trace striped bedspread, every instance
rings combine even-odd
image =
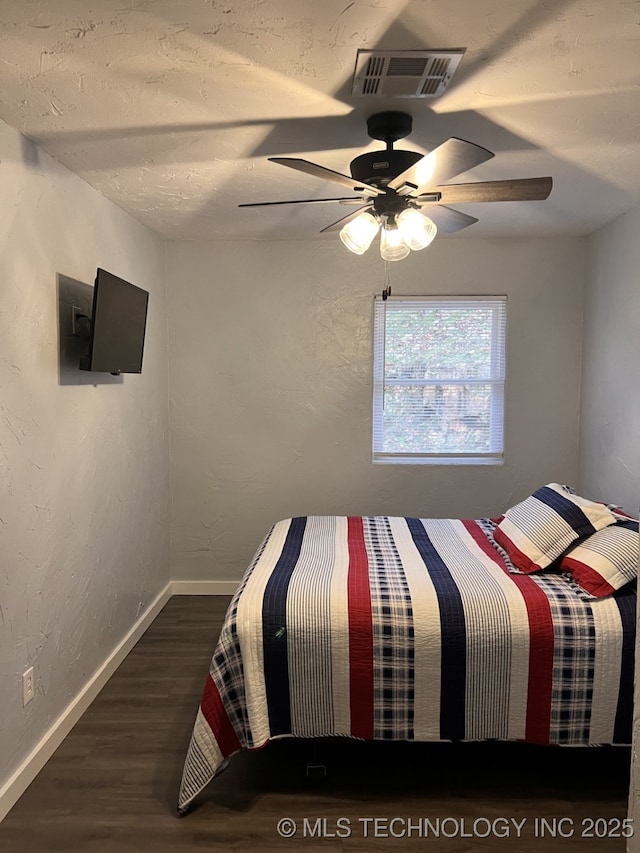
[[[230,605],[210,667],[184,767],[178,806],[182,811],[238,750],[257,748],[280,737],[345,736],[367,739],[442,741],[497,739],[571,745],[631,743],[635,592],[631,584],[604,600],[585,600],[567,576],[551,572],[527,576],[509,573],[507,557],[493,541],[491,520],[311,516],[284,520],[275,525],[262,543]]]

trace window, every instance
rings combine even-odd
[[[501,464],[503,456],[506,296],[485,297],[402,297],[376,298],[374,305],[373,462],[452,464]]]

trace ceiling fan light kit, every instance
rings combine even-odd
[[[381,229],[381,238],[380,249],[382,258],[389,261],[399,260],[407,256],[410,250],[417,251],[427,247],[436,236],[437,228],[432,220],[413,208],[406,208],[396,216],[381,217],[366,211],[347,222],[340,231],[340,238],[345,246],[354,253],[361,255],[369,248],[379,230]]]
[[[273,162],[348,188],[356,195],[352,197],[241,204],[240,207],[259,207],[283,204],[318,203],[333,202],[358,205],[356,210],[322,229],[321,233],[338,230],[343,244],[356,255],[365,253],[381,229],[380,252],[385,260],[398,260],[429,245],[438,231],[454,233],[479,221],[474,217],[449,207],[441,202],[459,203],[544,200],[552,190],[552,179],[548,177],[448,184],[451,179],[492,158],[494,154],[481,146],[452,136],[423,157],[419,152],[394,149],[394,142],[411,134],[412,118],[408,113],[391,111],[373,114],[366,122],[369,137],[385,142],[386,150],[363,153],[350,162],[350,175],[343,174],[303,159],[283,157],[268,158]]]

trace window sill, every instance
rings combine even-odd
[[[372,462],[376,465],[420,465],[459,466],[504,466],[504,458],[462,457],[423,457],[417,456],[413,457],[391,456],[386,457],[373,457]]]

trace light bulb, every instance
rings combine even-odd
[[[380,222],[375,216],[367,212],[364,212],[344,225],[339,234],[340,238],[346,247],[351,251],[360,255],[364,253],[369,247],[380,227]]]
[[[387,224],[382,230],[381,236],[380,249],[382,258],[388,261],[394,261],[403,259],[409,254],[410,250],[408,245],[406,244],[400,231],[397,227],[389,227]]]
[[[414,208],[407,208],[396,217],[396,222],[404,240],[411,250],[417,251],[422,249],[429,245],[435,237],[437,232],[437,228],[434,222]]]

